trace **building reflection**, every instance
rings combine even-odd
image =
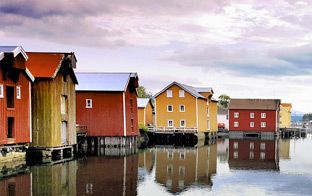
[[[36,166],[32,167],[32,191],[33,195],[67,195],[72,196],[76,195],[76,179],[77,165],[77,161],[69,161],[71,162],[60,163],[62,164],[46,165]]]
[[[283,139],[279,140],[279,155],[280,159],[287,160],[291,159],[290,158],[290,139]]]
[[[229,165],[230,169],[240,169],[263,170],[279,170],[279,161],[278,148],[278,144],[277,140],[271,140],[249,139],[229,139]]]
[[[30,173],[26,173],[24,174],[20,174],[20,175],[2,179],[0,181],[0,195],[3,196],[15,196],[20,195],[27,196],[31,196],[31,175]]]
[[[138,155],[129,155],[131,156],[117,157],[106,157],[90,156],[83,160],[79,160],[78,165],[77,176],[80,176],[77,179],[77,194],[82,196],[87,195],[137,195],[138,166]]]
[[[205,185],[212,186],[211,175],[216,174],[216,164],[217,146],[218,145],[214,144],[209,146],[204,146],[196,148],[173,148],[155,149],[156,172],[156,181],[161,184],[167,187],[167,190],[172,193],[177,193],[181,192],[189,187],[194,184],[201,184]]]
[[[155,155],[154,150],[150,149],[149,149],[139,154],[139,160],[138,162],[140,170],[141,168],[143,169],[149,174],[151,173],[154,167],[155,159]]]
[[[218,139],[217,144],[217,154],[218,160],[222,163],[226,162],[228,161],[229,147],[229,140],[227,139]]]

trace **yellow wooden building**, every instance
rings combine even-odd
[[[217,130],[217,105],[215,101],[212,101],[212,97],[214,92],[212,88],[198,88],[176,82],[173,82],[155,95],[155,126],[156,130],[166,130],[185,131],[197,133],[206,133],[215,134]]]
[[[292,104],[288,103],[282,103],[280,106],[280,128],[290,128],[291,126],[291,114]]]
[[[138,115],[138,119],[139,127],[144,126],[150,126],[154,124],[154,117],[153,113],[154,107],[150,98],[137,98]]]

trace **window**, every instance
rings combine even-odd
[[[253,150],[254,148],[254,142],[250,142],[250,149]]]
[[[92,99],[86,99],[86,108],[92,108]]]
[[[250,113],[250,118],[254,118],[254,113]]]
[[[233,155],[234,159],[238,159],[238,151],[234,151]]]
[[[172,165],[168,165],[167,168],[167,175],[170,176],[172,175],[173,171],[173,166]]]
[[[250,127],[253,128],[254,126],[254,122],[250,122]]]
[[[185,127],[186,125],[186,124],[185,120],[180,120],[180,127]]]
[[[0,98],[3,98],[4,96],[3,84],[0,84]]]
[[[14,136],[14,117],[8,117],[8,124],[7,137],[9,138],[13,138]]]
[[[133,113],[133,99],[130,99],[130,112]]]
[[[16,89],[16,95],[17,99],[21,99],[21,86],[17,86]]]
[[[261,122],[261,128],[265,128],[266,126],[266,122]]]
[[[173,158],[173,152],[172,151],[168,151],[167,156],[169,160],[172,160]]]
[[[265,159],[265,154],[266,156],[265,152],[261,152],[260,155],[260,159],[263,160]]]
[[[254,152],[252,151],[250,151],[249,155],[249,159],[254,159]]]
[[[266,113],[261,113],[261,118],[266,118]]]
[[[173,120],[168,120],[168,127],[173,127],[174,125]]]
[[[234,127],[239,127],[239,123],[238,122],[234,122]]]
[[[185,160],[185,152],[180,152],[180,160]]]
[[[264,142],[263,141],[260,145],[260,149],[263,150],[265,150],[266,146]]]
[[[67,96],[62,95],[61,98],[61,114],[66,114],[67,110]]]
[[[15,100],[14,91],[14,87],[10,86],[7,86],[6,88],[7,104],[7,108],[14,108],[14,98]]]
[[[185,105],[180,105],[179,108],[180,112],[185,112]]]
[[[169,98],[173,97],[173,95],[172,90],[167,90],[167,97],[171,97]]]
[[[173,106],[171,105],[167,105],[167,112],[173,112]]]
[[[207,117],[210,117],[210,110],[211,109],[207,108]]]
[[[185,167],[179,166],[179,177],[182,177],[182,179],[185,175]]]
[[[234,118],[239,118],[239,113],[237,112],[234,113]]]
[[[179,90],[179,97],[185,97],[185,91],[183,90]]]
[[[236,149],[238,149],[238,142],[234,142],[233,144],[233,148]]]

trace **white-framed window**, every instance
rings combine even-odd
[[[173,105],[167,105],[167,112],[173,112]]]
[[[167,93],[167,97],[171,97],[169,98],[173,97],[173,95],[172,90],[167,90],[166,93]]]
[[[254,142],[250,142],[250,149],[253,150],[254,148]]]
[[[21,99],[21,86],[16,86],[16,97],[17,99]]]
[[[210,110],[211,109],[207,108],[207,117],[210,117]]]
[[[4,88],[3,84],[0,84],[0,98],[3,98],[4,96]]]
[[[185,175],[185,167],[181,166],[179,166],[179,176],[183,178]]]
[[[250,151],[249,155],[249,159],[254,159],[254,152],[252,151]]]
[[[239,127],[239,123],[238,122],[234,122],[234,127]]]
[[[266,122],[261,122],[261,128],[265,128],[266,126]]]
[[[250,127],[253,128],[254,126],[254,122],[250,122]]]
[[[173,127],[174,125],[174,124],[173,120],[168,120],[168,127]]]
[[[254,118],[254,113],[250,113],[250,118]]]
[[[167,165],[167,175],[170,176],[173,174],[173,165]]]
[[[180,152],[180,160],[185,160],[185,156],[186,156],[185,152]]]
[[[233,144],[233,148],[236,149],[238,149],[238,142],[234,142]]]
[[[179,105],[179,111],[181,112],[185,112],[185,105]]]
[[[234,159],[238,159],[238,151],[234,151],[233,155]]]
[[[263,141],[260,145],[260,150],[265,150],[266,146],[266,145]]]
[[[185,97],[185,91],[183,90],[179,90],[179,97]]]
[[[173,152],[172,151],[168,151],[167,156],[168,159],[171,160],[173,159]]]
[[[184,120],[180,120],[180,127],[186,127],[186,121]]]
[[[266,118],[266,113],[261,113],[261,117],[262,119]]]
[[[260,159],[263,160],[264,160],[266,155],[265,152],[261,152],[260,155]]]
[[[92,99],[86,99],[86,108],[92,108]]]
[[[239,118],[239,112],[235,112],[234,114],[234,118]]]
[[[61,98],[61,114],[66,114],[67,110],[67,96],[62,95]]]

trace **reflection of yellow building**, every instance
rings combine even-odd
[[[139,154],[139,158],[138,163],[139,161],[139,167],[142,168],[143,168],[149,173],[151,172],[154,166],[155,160],[155,156],[154,151],[150,150],[147,150]]]
[[[36,166],[32,168],[32,187],[33,195],[67,195],[72,196],[77,195],[76,190],[76,181],[77,165],[77,161],[72,161],[61,164],[50,165],[40,166]]]
[[[147,98],[139,98],[137,99],[138,113],[138,121],[139,125],[147,126],[149,125],[153,125],[153,109],[154,107],[151,101],[151,99]]]
[[[195,183],[208,185],[211,186],[211,175],[216,173],[216,166],[217,162],[216,160],[217,148],[216,144],[209,146],[205,146],[197,148],[193,148],[185,149],[187,148],[171,149],[157,149],[155,153],[156,159],[156,181],[161,184],[167,187],[168,190],[173,193],[177,193],[183,191],[188,187]]]
[[[218,111],[218,107],[217,105],[218,101],[216,101],[213,97],[209,105],[210,117],[210,126],[211,126],[210,128],[211,132],[217,132],[218,128],[217,115]]]
[[[290,128],[291,126],[291,114],[292,104],[288,103],[282,103],[280,106],[280,128]]]
[[[175,82],[173,82],[161,91],[155,95],[155,111],[156,115],[155,120],[155,124],[156,128],[163,128],[170,129],[174,128],[191,129],[201,133],[208,132],[216,132],[214,123],[217,115],[214,107],[209,105],[214,104],[211,100],[214,92],[213,92],[212,88],[199,88],[193,87]]]
[[[290,159],[290,140],[288,139],[280,139],[279,142],[279,155],[280,159]]]

